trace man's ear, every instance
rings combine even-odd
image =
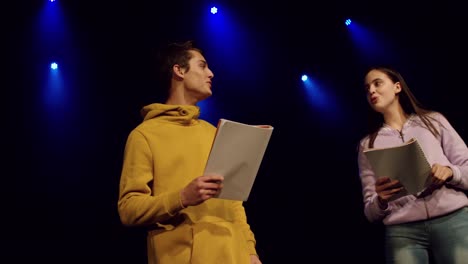
[[[181,65],[175,64],[172,69],[173,69],[173,73],[177,76],[181,78],[185,77],[184,76],[184,72],[182,68],[179,66]]]

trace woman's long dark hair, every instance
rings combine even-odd
[[[414,114],[418,116],[422,121],[428,130],[436,137],[440,136],[439,132],[431,121],[432,120],[437,121],[428,114],[434,111],[423,108],[419,102],[412,93],[404,79],[399,72],[389,68],[385,67],[372,67],[366,72],[368,73],[373,70],[376,70],[382,72],[388,76],[394,83],[399,82],[401,86],[402,90],[399,94],[399,101],[403,109],[406,114]],[[378,134],[378,132],[382,126],[384,122],[382,114],[378,113],[371,109],[368,120],[369,128],[369,143],[368,147],[373,149],[374,142]]]

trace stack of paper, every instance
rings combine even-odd
[[[223,189],[217,198],[234,200],[247,201],[272,133],[273,127],[268,125],[254,126],[232,121],[225,119],[220,119],[218,125],[216,134],[208,160],[205,169],[205,174],[214,173],[219,174],[224,176]]]
[[[416,139],[413,138],[402,145],[388,148],[373,148],[364,151],[377,177],[390,177],[388,178],[399,180],[409,194],[417,195],[427,187],[430,181],[431,167],[421,147]]]

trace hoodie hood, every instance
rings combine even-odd
[[[200,114],[200,109],[198,106],[188,105],[170,105],[157,103],[153,103],[143,107],[140,112],[142,116],[144,121],[157,118],[159,120],[178,123],[185,125],[189,125],[198,123],[198,118]]]

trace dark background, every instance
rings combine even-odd
[[[141,120],[138,109],[153,101],[156,88],[150,77],[151,48],[170,41],[195,39],[203,48],[210,67],[214,71],[213,96],[202,107],[202,117],[214,124],[220,117],[253,124],[272,124],[275,129],[250,197],[245,204],[249,221],[258,241],[257,247],[263,263],[340,263],[344,261],[360,263],[383,263],[382,226],[369,223],[364,217],[356,159],[356,144],[365,132],[367,104],[362,83],[365,68],[371,63],[386,63],[400,70],[415,94],[423,104],[445,114],[464,139],[468,139],[466,116],[466,45],[462,3],[458,1],[282,1],[165,1],[59,1],[60,27],[47,27],[46,1],[20,1],[4,3],[1,9],[3,70],[2,101],[2,197],[2,247],[0,256],[14,259],[4,263],[46,262],[51,263],[146,263],[145,233],[142,229],[122,227],[116,207],[123,150],[127,135]],[[320,80],[322,92],[330,98],[320,106],[309,98],[298,78],[305,72]],[[379,42],[367,47],[358,47],[343,21],[348,17],[366,28]],[[59,62],[63,90],[56,91],[51,88],[48,65],[52,59]],[[213,3],[228,22],[225,28],[211,25],[208,10]]]

